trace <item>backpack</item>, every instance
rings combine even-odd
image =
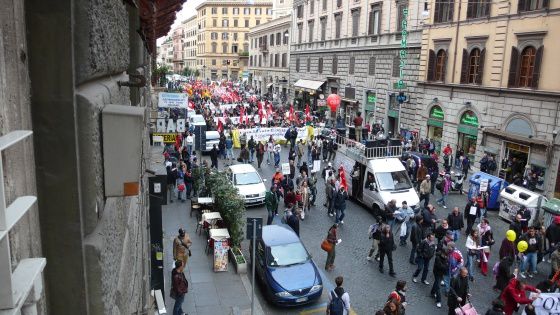
[[[438,181],[436,184],[436,189],[438,189],[440,191],[444,190],[443,189],[443,181]]]
[[[331,291],[331,295],[332,299],[328,307],[329,313],[331,315],[342,315],[344,311],[345,306],[341,296],[345,293],[343,292],[339,297],[334,291]]]

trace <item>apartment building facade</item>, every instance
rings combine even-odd
[[[289,74],[289,39],[292,19],[290,14],[273,20],[267,23],[252,28],[249,34],[250,47],[249,62],[249,82],[254,89],[261,94],[267,94],[277,100],[286,100],[289,88],[288,84]]]
[[[182,22],[183,27],[184,31],[183,48],[183,62],[184,66],[194,71],[196,68],[197,44],[198,25],[197,16],[195,15]]]
[[[532,174],[537,178],[536,191],[545,193],[550,196],[560,194],[559,153],[556,137],[558,133],[558,113],[560,94],[560,82],[555,79],[560,68],[560,60],[553,55],[560,49],[560,2],[539,0],[449,1],[431,0],[429,4],[430,16],[426,19],[422,39],[419,85],[422,89],[421,109],[419,123],[420,136],[433,139],[442,146],[449,143],[456,150],[460,149],[470,156],[472,165],[478,170],[483,154],[489,154],[497,160],[498,168],[495,175],[505,178],[510,182],[517,176]]]
[[[173,72],[178,74],[182,73],[184,67],[183,52],[183,47],[185,36],[185,29],[183,24],[181,22],[176,28],[172,30],[172,34],[173,56]]]
[[[207,1],[196,7],[199,32],[197,36],[197,67],[203,77],[213,80],[219,80],[224,79],[237,80],[248,77],[249,35],[250,28],[267,22],[272,19],[272,1],[257,0],[249,2],[240,0],[222,1],[213,0]]]
[[[293,5],[291,46],[290,51],[290,98],[300,109],[309,104],[316,109],[326,105],[326,98],[331,94],[338,94],[343,99],[338,112],[349,126],[357,111],[361,111],[367,125],[377,122],[385,124],[387,130],[394,135],[401,133],[406,134],[412,130],[417,105],[416,84],[420,51],[421,30],[419,23],[421,6],[404,0],[390,1],[295,0]]]
[[[171,70],[175,69],[174,68],[173,60],[174,56],[174,48],[173,41],[171,37],[169,37],[159,46],[157,48],[157,64],[162,66],[166,66]]]

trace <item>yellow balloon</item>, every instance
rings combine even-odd
[[[516,235],[515,231],[511,230],[508,230],[506,233],[506,238],[510,241],[512,242],[515,241],[516,237]]]
[[[525,241],[520,241],[517,246],[518,251],[522,253],[526,251],[528,247],[528,243]]]

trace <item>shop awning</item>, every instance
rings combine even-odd
[[[551,142],[546,140],[539,139],[526,137],[518,135],[497,129],[489,128],[484,128],[483,133],[501,138],[507,140],[518,143],[528,145],[533,145],[547,147],[551,146]]]
[[[270,88],[273,84],[274,83],[268,83],[266,86],[266,88]]]
[[[317,81],[300,79],[294,84],[295,89],[296,88],[301,88],[310,91],[314,92],[318,90],[325,82],[323,81]]]

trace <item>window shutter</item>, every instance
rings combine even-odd
[[[532,88],[538,89],[541,66],[543,55],[544,46],[542,46],[538,48],[536,52],[534,68],[533,73]]]
[[[549,7],[549,0],[543,0],[543,4],[542,7],[548,9]]]
[[[467,5],[467,18],[472,18],[474,17],[473,10],[474,12],[474,8],[475,2],[474,4],[473,0],[469,0],[468,4]]]
[[[468,75],[469,59],[469,55],[467,50],[465,49],[463,49],[462,63],[460,83],[465,84],[468,82]]]
[[[445,83],[445,79],[447,63],[448,59],[448,52],[446,49],[445,54],[443,60],[442,76],[441,79],[442,82]]]
[[[526,11],[527,4],[527,0],[519,0],[518,5],[518,12]]]
[[[440,5],[439,1],[436,1],[434,8],[434,23],[436,23],[440,22],[441,19],[439,18],[440,12],[441,7],[440,9],[441,3]]]
[[[485,12],[485,16],[490,16],[490,12],[491,4],[492,1],[490,0],[486,0],[486,3],[484,4],[485,8],[484,14]]]
[[[455,5],[454,0],[449,0],[449,11],[448,18],[446,22],[450,22],[454,20],[454,7]],[[462,0],[458,0],[460,1]]]
[[[376,60],[373,56],[369,58],[369,64],[368,75],[375,75],[375,66]]]
[[[430,81],[434,81],[435,77],[436,63],[436,55],[434,51],[435,50],[429,50],[428,64],[427,71],[427,80]]]
[[[485,49],[482,49],[480,55],[479,61],[479,65],[478,70],[476,83],[478,84],[482,84],[484,70],[485,58]]]
[[[377,31],[378,29],[378,34],[375,35],[378,35],[382,33],[381,25],[382,26],[381,22],[382,20],[382,9],[380,6],[379,10],[377,22],[378,26]]]
[[[511,57],[509,73],[508,82],[508,87],[517,87],[517,80],[518,72],[519,64],[518,66],[519,58],[519,53],[518,49],[514,46],[512,46]]]

